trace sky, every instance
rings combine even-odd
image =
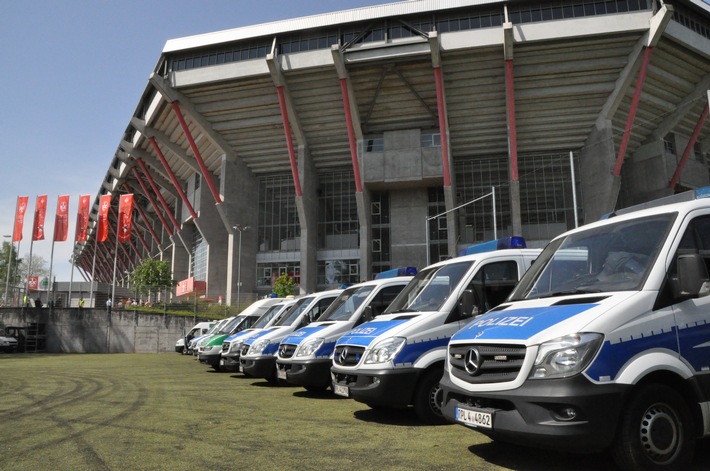
[[[166,42],[171,39],[316,14],[387,3],[381,0],[140,0],[23,0],[2,2],[0,9],[0,127],[0,226],[0,236],[12,234],[18,195],[30,197],[18,254],[26,259],[30,251],[52,264],[52,273],[57,281],[81,280],[77,270],[72,273],[71,258],[79,196],[88,193],[93,202],[139,100]],[[52,242],[57,202],[60,195],[69,195],[69,234],[66,242]],[[45,240],[31,242],[34,209],[38,195],[47,195],[47,213],[45,223]]]

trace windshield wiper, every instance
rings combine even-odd
[[[537,297],[536,299],[541,299],[545,298],[563,296],[568,295],[597,293],[602,292],[602,290],[596,289],[588,289],[572,288],[574,289],[562,290],[553,292],[542,295]]]

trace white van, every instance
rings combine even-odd
[[[215,325],[216,321],[206,321],[204,322],[200,322],[193,326],[188,333],[178,339],[175,346],[175,352],[180,353],[187,353],[186,347],[193,338],[206,334],[211,328]]]
[[[342,289],[324,291],[304,296],[296,300],[296,301],[280,320],[270,327],[263,330],[250,337],[243,342],[240,357],[240,371],[249,376],[267,379],[270,383],[278,384],[279,380],[277,376],[276,357],[278,346],[282,339],[296,330],[309,324],[317,319],[338,296]]]
[[[448,346],[445,372],[441,381],[444,416],[497,440],[564,451],[594,452],[609,449],[622,469],[688,469],[697,438],[710,435],[710,201],[710,187],[616,212],[605,219],[568,232],[553,239],[513,291],[507,301],[454,334]]]
[[[503,301],[540,252],[536,249],[512,248],[526,246],[522,238],[508,238],[474,246],[467,255],[434,264],[420,271],[382,315],[347,332],[336,343],[331,371],[334,392],[345,397],[351,397],[372,407],[406,407],[413,405],[418,417],[426,423],[444,423],[440,408],[441,401],[439,383],[443,371],[446,347],[450,337],[470,321],[474,315],[487,310]],[[480,250],[493,250],[479,254]],[[474,294],[478,301],[473,303]]]
[[[411,276],[398,276],[389,278],[380,278],[351,286],[345,289],[318,320],[294,332],[281,340],[277,353],[278,378],[310,390],[325,390],[331,385],[330,368],[332,364],[331,356],[337,339],[355,326],[372,319],[383,312],[412,278]],[[412,268],[411,272],[417,272]]]

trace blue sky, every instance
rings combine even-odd
[[[21,257],[29,253],[33,213],[37,195],[48,194],[46,226],[47,240],[34,242],[32,251],[50,262],[54,221],[58,195],[70,194],[68,241],[54,243],[53,271],[58,281],[69,281],[71,270],[70,260],[79,195],[88,193],[93,200],[153,69],[167,40],[193,35],[315,14],[386,3],[380,0],[263,0],[259,1],[229,0],[65,0],[24,0],[2,2],[0,13],[0,140],[0,235],[11,235],[17,196],[30,196],[20,250]],[[74,281],[81,277],[75,271]]]

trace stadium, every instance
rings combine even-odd
[[[91,208],[88,241],[74,246],[74,261],[86,280],[113,283],[115,256],[122,277],[147,257],[169,261],[175,280],[189,281],[181,295],[199,294],[231,304],[270,293],[275,278],[286,272],[304,293],[374,278],[378,272],[401,266],[419,267],[457,255],[463,247],[497,238],[522,235],[530,247],[542,247],[557,234],[595,220],[616,209],[710,184],[710,127],[706,125],[710,79],[710,5],[697,0],[520,1],[462,0],[415,0],[323,14],[175,39],[166,43],[124,131],[117,130],[118,145]],[[129,243],[96,242],[100,198],[111,193],[110,226],[117,228],[118,194],[134,194],[133,228]]]

